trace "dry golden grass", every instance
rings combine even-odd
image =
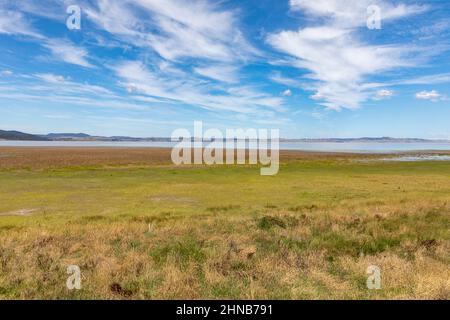
[[[74,148],[70,147],[52,148],[40,148],[28,147],[24,148],[12,147],[0,147],[0,169],[11,169],[28,168],[33,169],[56,168],[61,168],[75,166],[98,166],[145,165],[170,164],[170,149],[158,148],[153,149],[139,148]]]
[[[357,244],[340,245],[331,240],[322,240],[313,230],[323,228],[322,224],[348,225],[350,219],[337,215],[323,218],[319,214],[308,214],[292,227],[262,230],[258,226],[259,218],[206,216],[201,221],[185,218],[149,223],[149,218],[82,218],[68,222],[65,226],[9,230],[6,238],[3,233],[0,253],[1,285],[3,298],[35,299],[99,298],[104,299],[182,299],[221,298],[256,299],[272,298],[281,299],[450,299],[449,240],[440,240],[429,248],[424,241],[410,240],[390,248],[377,248],[365,254]],[[69,291],[65,286],[67,265],[79,265],[82,271],[82,291]],[[370,291],[365,286],[366,270],[369,265],[378,265],[382,271],[382,290]],[[411,236],[416,231],[414,225],[407,225],[401,233]],[[318,241],[311,247],[302,247],[301,241]],[[356,240],[363,236],[352,230],[351,234]],[[285,219],[292,216],[277,213],[275,216]],[[393,219],[390,212],[384,219]],[[367,218],[366,223],[371,223],[373,218]]]
[[[37,209],[28,215],[0,214],[0,298],[9,299],[273,299],[450,299],[450,163],[362,163],[353,161],[357,156],[300,153],[285,155],[279,176],[268,178],[259,177],[257,168],[242,167],[232,168],[223,167],[175,168],[169,164],[163,165],[167,151],[154,150],[156,160],[144,160],[153,151],[135,150],[122,156],[119,151],[94,149],[67,153],[55,151],[57,161],[45,152],[36,161],[38,170],[12,170],[12,162],[2,166],[8,170],[0,171],[0,213],[26,212]],[[82,290],[68,290],[66,286],[68,265],[78,265],[82,273]],[[382,290],[368,290],[366,268],[371,265],[381,267]],[[17,150],[23,159],[36,156],[38,149]],[[118,167],[89,167],[102,163]],[[17,168],[28,167],[23,160]]]
[[[71,147],[0,147],[0,169],[42,169],[53,168],[103,166],[120,166],[143,165],[171,165],[171,149],[163,148],[105,148],[95,147],[89,148]],[[285,162],[289,161],[306,160],[347,159],[360,157],[360,155],[344,153],[329,153],[313,152],[291,151],[280,151],[280,159]],[[373,157],[368,154],[367,157]]]

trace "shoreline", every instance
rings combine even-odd
[[[289,153],[308,153],[344,155],[378,155],[415,154],[419,153],[424,154],[436,154],[440,153],[445,154],[450,154],[450,149],[422,149],[400,150],[385,150],[387,151],[374,150],[314,150],[292,149],[280,148],[279,151]],[[29,145],[19,146],[4,146],[0,145],[0,152],[3,150],[12,150],[16,149],[31,150],[35,149],[38,150],[93,150],[99,149],[100,150],[172,150],[172,147],[150,146],[72,146],[63,145],[59,146],[33,146]],[[258,150],[256,149],[244,149],[247,150]],[[232,149],[223,149],[227,151]],[[233,149],[236,150],[243,150],[241,149]]]
[[[122,147],[10,147],[0,147],[0,170],[7,169],[37,169],[75,167],[129,166],[173,166],[171,159],[171,148],[158,148],[154,147],[144,148]],[[390,153],[378,153],[374,152],[368,153],[346,152],[303,151],[295,150],[280,150],[280,163],[287,163],[301,161],[314,161],[368,159],[376,159],[382,157],[429,155],[450,155],[450,150],[441,151],[439,150],[417,151],[405,151]],[[181,165],[180,168],[187,166]]]

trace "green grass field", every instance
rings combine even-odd
[[[450,299],[450,162],[428,162],[402,163],[371,161],[365,163],[353,157],[317,158],[283,161],[278,176],[260,177],[258,168],[249,166],[217,167],[175,167],[170,165],[69,167],[30,169],[0,169],[0,299],[39,299],[278,299]],[[382,286],[381,290],[368,290],[366,286],[366,270],[371,264],[381,268]],[[66,286],[68,265],[79,265],[82,275],[82,290],[68,290]]]

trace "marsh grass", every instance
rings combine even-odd
[[[0,214],[35,209],[29,216],[0,215],[0,298],[5,299],[335,299],[450,299],[450,163],[359,163],[349,159],[328,157],[284,161],[279,176],[262,178],[255,167],[201,167],[177,168],[157,165],[141,166],[43,168],[27,170],[10,168],[0,172]],[[82,289],[71,291],[66,288],[66,267],[73,264],[80,266],[82,274]],[[382,269],[382,290],[368,290],[366,286],[366,268],[375,264]]]

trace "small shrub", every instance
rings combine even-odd
[[[194,261],[198,263],[205,261],[205,254],[202,249],[201,243],[193,238],[189,237],[189,238],[174,243],[170,243],[166,245],[160,246],[152,250],[149,254],[154,260],[158,264],[162,264],[166,262],[168,256],[173,255],[181,266],[185,266],[189,261]]]
[[[258,227],[263,230],[268,230],[276,226],[277,226],[284,229],[285,228],[287,227],[285,222],[280,218],[279,217],[265,216],[259,220]]]

